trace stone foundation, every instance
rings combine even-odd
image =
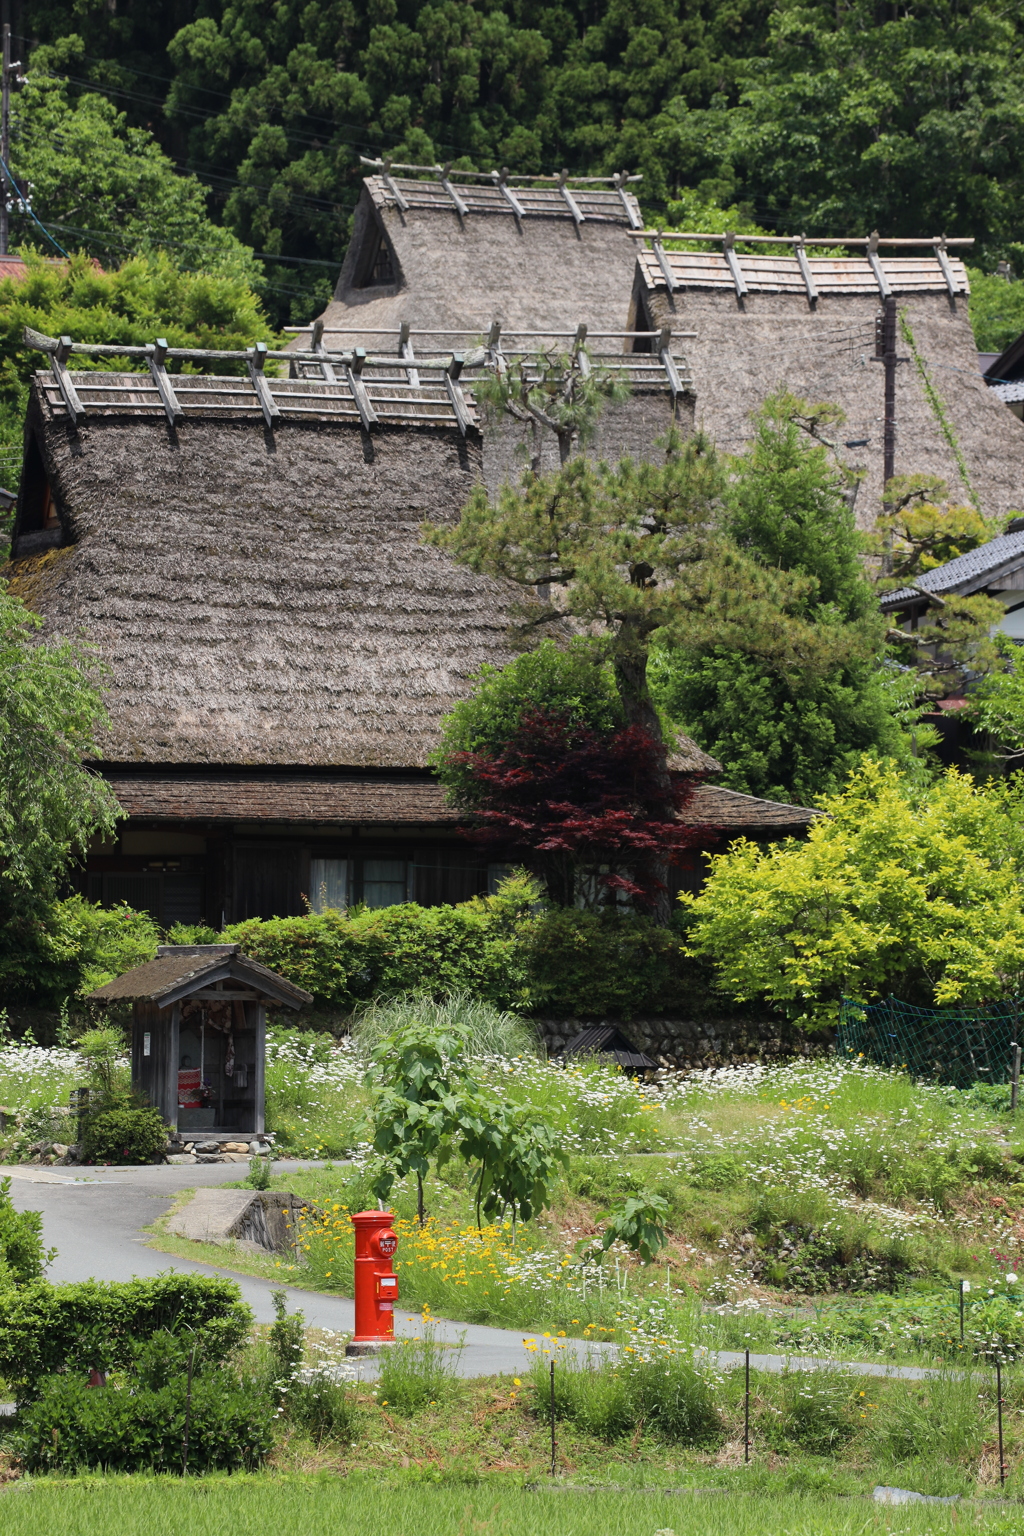
[[[661,1017],[636,1019],[629,1021],[590,1019],[533,1019],[551,1056],[559,1055],[581,1029],[611,1023],[662,1068],[686,1070],[779,1060],[795,1056],[811,1057],[826,1054],[833,1046],[832,1031],[810,1035],[776,1018],[733,1017],[688,1019]]]
[[[235,1137],[204,1137],[201,1132],[180,1131],[169,1139],[163,1156],[168,1163],[177,1164],[240,1162],[247,1163],[252,1156],[269,1156],[275,1139],[272,1133],[262,1133],[254,1136],[242,1135]]]

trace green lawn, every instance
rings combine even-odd
[[[73,1482],[43,1480],[11,1485],[0,1494],[5,1536],[38,1536],[47,1531],[66,1536],[256,1536],[328,1536],[384,1532],[391,1536],[610,1536],[651,1536],[671,1529],[677,1536],[863,1536],[866,1531],[928,1536],[971,1528],[993,1536],[1018,1536],[1022,1514],[1010,1508],[935,1505],[884,1509],[861,1497],[838,1497],[812,1491],[786,1491],[785,1483],[753,1472],[746,1480],[747,1491],[681,1492],[628,1488],[573,1487],[541,1478],[533,1487],[507,1478],[450,1477],[437,1483],[419,1474],[382,1480],[325,1473],[311,1476],[207,1478],[188,1482],[142,1477],[81,1478]]]

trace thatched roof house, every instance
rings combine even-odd
[[[85,877],[89,896],[149,908],[164,924],[302,912],[302,894],[331,903],[463,900],[494,878],[463,837],[427,766],[443,718],[483,662],[499,666],[509,659],[513,593],[421,543],[420,523],[454,521],[482,468],[471,394],[436,367],[413,386],[390,382],[387,368],[367,359],[357,380],[338,357],[339,379],[318,384],[263,378],[261,356],[237,357],[249,376],[166,375],[150,348],[148,375],[70,371],[71,347],[38,338],[52,365],[34,379],[27,421],[25,460],[8,577],[12,589],[45,617],[47,631],[85,637],[109,670],[106,694],[112,723],[102,766],[129,817],[114,843],[93,850]],[[811,813],[705,788],[698,803],[712,845],[733,828],[766,837],[804,829]],[[719,765],[685,741],[678,768],[712,774]]]
[[[790,255],[743,255],[727,244],[721,251],[669,249],[663,238],[636,238],[639,251],[632,322],[639,330],[667,324],[696,333],[687,343],[687,355],[696,398],[696,418],[726,451],[739,451],[750,436],[750,414],[770,392],[784,388],[813,402],[835,402],[846,411],[846,424],[836,435],[845,460],[867,471],[856,504],[862,520],[871,521],[880,507],[882,483],[883,368],[874,361],[875,325],[882,297],[893,294],[912,331],[918,354],[942,403],[984,511],[990,516],[1020,506],[1024,497],[1024,425],[1013,417],[982,378],[967,308],[969,285],[964,265],[935,241],[929,254],[887,256],[873,239],[847,242],[867,246],[864,256],[811,255],[800,246]],[[900,339],[896,389],[896,474],[926,472],[946,477],[954,494],[964,494],[957,462],[904,337]]]
[[[596,456],[648,456],[673,422],[689,433],[694,419],[684,335],[635,337],[626,326],[637,255],[632,233],[643,225],[630,183],[641,178],[493,178],[481,174],[371,162],[381,173],[366,176],[354,218],[353,232],[332,302],[313,326],[296,328],[293,346],[360,347],[410,360],[445,348],[461,354],[484,342],[491,356],[513,357],[568,353],[582,325],[594,365],[619,373],[631,386],[631,398],[605,407],[590,451]],[[490,490],[522,472],[523,429],[493,407],[483,419],[483,472]],[[543,468],[556,469],[559,455],[553,434],[543,439]],[[296,363],[295,375],[311,377],[314,367]]]
[[[365,178],[354,218],[353,231],[333,299],[322,317],[327,342],[336,334],[358,337],[356,345],[379,346],[381,335],[397,333],[403,324],[432,345],[457,346],[470,332],[485,337],[496,320],[506,333],[531,334],[534,339],[574,331],[582,321],[593,331],[624,329],[637,252],[628,232],[642,227],[637,199],[620,177],[595,184],[523,185],[524,177],[498,184],[474,173],[449,172],[449,177],[427,176],[425,168],[409,168],[411,175],[399,175],[399,168]]]

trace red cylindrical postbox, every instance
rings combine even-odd
[[[369,1352],[369,1348],[394,1340],[394,1309],[398,1296],[398,1280],[393,1268],[393,1258],[399,1242],[392,1228],[395,1216],[392,1212],[366,1211],[350,1215],[355,1231],[354,1295],[355,1299],[355,1330],[350,1348],[353,1353]]]

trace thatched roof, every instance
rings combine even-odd
[[[36,450],[59,507],[60,527],[29,535],[35,475],[26,468],[15,530],[15,556],[23,552],[23,539],[50,539],[59,546],[12,562],[11,587],[43,614],[51,631],[85,635],[111,672],[105,692],[113,726],[102,753],[111,763],[370,766],[402,769],[426,765],[444,713],[468,691],[470,676],[484,661],[501,667],[509,656],[510,592],[421,543],[421,521],[453,522],[480,472],[480,443],[453,430],[380,426],[373,437],[348,423],[294,420],[270,434],[261,420],[190,419],[175,431],[154,416],[86,416],[74,430],[37,381],[29,412],[29,459]]]
[[[485,337],[493,320],[502,322],[506,330],[540,333],[572,332],[581,321],[595,330],[623,330],[626,326],[636,253],[628,231],[641,223],[632,192],[573,188],[571,196],[585,217],[579,224],[557,189],[513,189],[525,212],[519,218],[497,187],[459,184],[457,191],[469,212],[461,214],[436,181],[374,177],[366,178],[354,218],[353,232],[333,300],[322,316],[328,346],[335,331],[359,335],[361,345],[372,345],[375,331],[396,332],[403,321],[422,335],[432,331],[437,345],[449,345],[469,329]],[[407,206],[400,207],[392,187]]]
[[[72,422],[50,374],[33,382],[9,584],[46,619],[49,632],[84,636],[110,671],[105,693],[113,727],[101,750],[110,767],[142,764],[402,770],[424,769],[446,715],[484,662],[502,667],[513,655],[509,632],[520,593],[470,570],[421,542],[421,522],[453,523],[481,472],[480,435],[435,427],[379,424],[372,435],[344,420],[291,418],[272,431],[254,414],[206,414],[198,405],[178,427],[119,398],[131,376],[91,373],[93,390],[110,383],[104,406]],[[39,526],[46,485],[56,501],[56,525]],[[701,772],[718,766],[685,740],[680,748]]]
[[[845,461],[867,471],[856,502],[859,519],[870,523],[881,504],[883,368],[872,360],[881,286],[867,257],[806,257],[818,298],[811,300],[796,257],[735,256],[746,292],[741,296],[724,253],[664,250],[675,292],[654,250],[640,252],[637,269],[637,324],[668,325],[697,332],[685,345],[697,399],[696,418],[725,451],[738,452],[750,438],[750,414],[770,392],[783,388],[812,401],[837,402],[847,413],[846,425],[835,433]],[[1024,428],[982,379],[967,308],[968,282],[961,262],[945,257],[953,288],[935,254],[875,258],[911,327],[921,358],[942,401],[984,511],[991,516],[1021,505],[1024,476]],[[897,348],[907,360],[896,371],[896,474],[926,472],[947,478],[953,496],[966,496],[955,457],[935,413],[904,339]]]

